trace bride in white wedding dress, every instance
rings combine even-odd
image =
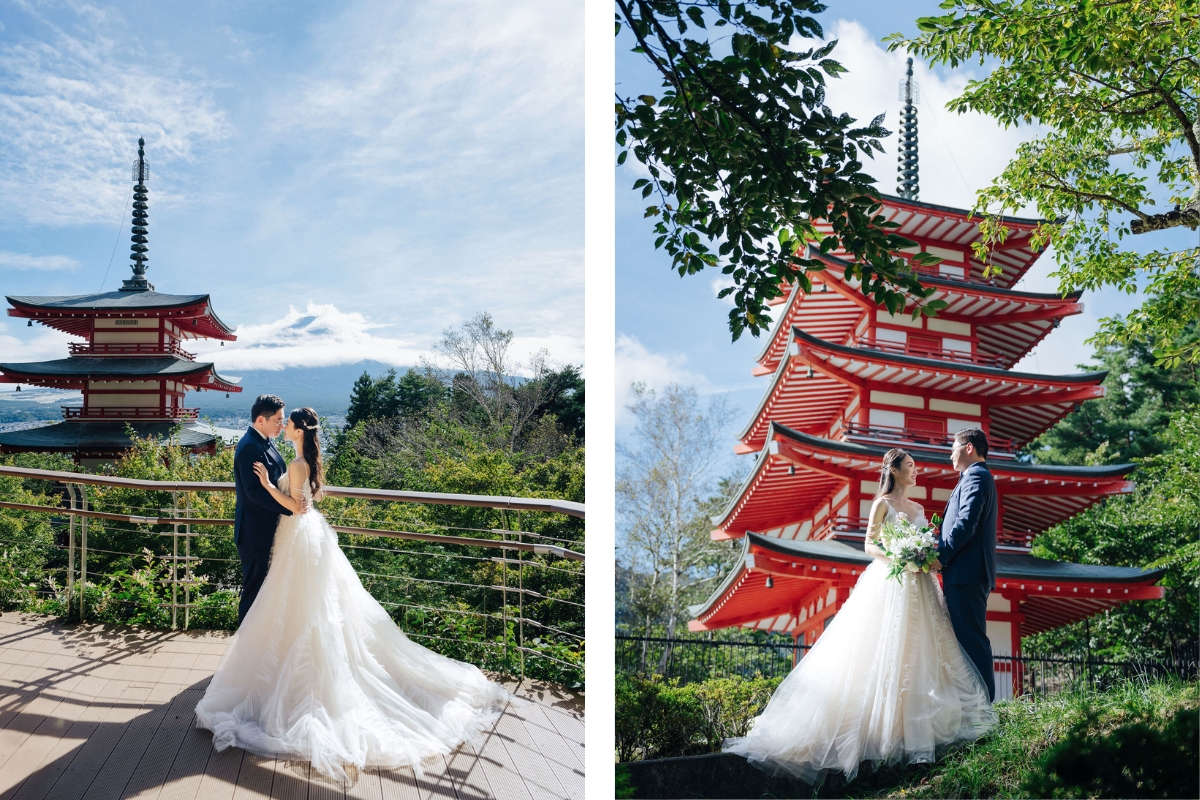
[[[330,777],[353,780],[356,769],[411,766],[419,772],[421,759],[449,752],[493,725],[511,696],[472,665],[441,656],[410,640],[364,587],[339,546],[335,531],[312,505],[314,492],[320,499],[321,469],[316,412],[304,407],[291,413],[285,434],[295,444],[298,455],[276,487],[271,486],[262,463],[254,466],[275,499],[294,512],[281,517],[275,534],[270,568],[260,591],[227,650],[196,710],[198,727],[211,729],[216,750],[235,745],[256,754],[310,762],[315,770]],[[300,514],[306,499],[309,511]]]
[[[880,490],[871,509],[865,551],[875,559],[863,572],[845,604],[815,644],[776,690],[762,714],[755,719],[746,737],[725,740],[724,748],[771,772],[787,772],[809,783],[817,783],[827,772],[838,770],[853,780],[862,761],[881,763],[934,761],[939,746],[980,736],[996,722],[982,677],[956,640],[939,584],[931,573],[902,573],[901,583],[887,577],[890,560],[874,542],[885,520],[903,512],[918,527],[926,524],[922,506],[907,498],[907,489],[915,484],[915,462],[904,450],[894,449],[885,454],[880,479]]]

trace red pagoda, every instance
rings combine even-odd
[[[0,452],[71,452],[78,463],[91,467],[114,458],[131,446],[130,428],[140,437],[175,435],[177,443],[195,452],[214,452],[219,437],[189,423],[198,418],[198,409],[184,407],[184,395],[189,389],[241,392],[236,380],[219,376],[211,363],[201,363],[181,346],[185,340],[205,338],[233,341],[237,336],[212,311],[209,295],[170,295],[156,292],[145,276],[148,258],[148,173],[143,140],[139,139],[138,159],[133,166],[134,194],[131,258],[133,275],[117,291],[87,295],[38,297],[9,296],[8,316],[29,319],[85,339],[71,345],[69,358],[44,362],[0,363],[0,381],[82,391],[83,407],[64,407],[64,421],[43,427],[0,434]]]
[[[944,260],[934,268],[910,265],[947,305],[936,317],[911,316],[912,307],[893,316],[861,293],[859,280],[846,278],[846,253],[809,251],[828,266],[815,274],[810,294],[789,286],[777,323],[753,371],[771,381],[734,450],[757,454],[754,468],[732,503],[715,521],[714,539],[743,539],[741,561],[707,601],[691,608],[693,632],[736,626],[784,633],[813,644],[847,598],[870,557],[863,552],[865,526],[885,451],[897,445],[911,451],[920,467],[919,485],[908,491],[930,514],[942,513],[958,477],[948,458],[954,432],[974,426],[986,431],[991,446],[987,461],[999,493],[997,585],[988,602],[987,629],[996,656],[1020,655],[1021,637],[1068,624],[1128,601],[1162,598],[1161,570],[1070,564],[1030,556],[1032,537],[1107,497],[1134,488],[1124,477],[1134,466],[1043,466],[1016,459],[1017,451],[1086,399],[1104,396],[1104,371],[1062,376],[1017,372],[1010,369],[1066,317],[1083,311],[1078,295],[1033,294],[1012,289],[1036,259],[1028,238],[1040,220],[1005,218],[1010,234],[993,256],[1004,271],[989,279],[969,246],[981,235],[968,211],[917,202],[915,168],[906,172],[902,152],[901,188],[908,197],[884,196],[881,214],[900,226],[894,231]],[[1020,690],[1015,680],[997,680],[998,700]],[[997,678],[1013,662],[997,662]]]

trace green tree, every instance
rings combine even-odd
[[[813,16],[826,8],[814,0],[760,0],[735,4],[725,0],[617,0],[616,31],[628,30],[636,40],[632,51],[642,54],[663,79],[658,98],[649,87],[616,98],[618,165],[632,152],[651,175],[632,184],[646,198],[655,197],[645,216],[657,217],[655,247],[665,247],[681,277],[718,267],[734,284],[719,293],[734,298],[728,324],[734,340],[747,330],[756,336],[771,327],[766,302],[781,295],[781,285],[797,281],[807,292],[812,286],[806,273],[824,268],[819,260],[806,257],[807,242],[820,240],[825,252],[839,245],[855,256],[847,274],[862,277],[862,292],[895,313],[909,300],[929,297],[898,251],[914,244],[889,230],[897,226],[883,222],[874,179],[862,171],[863,159],[882,151],[883,115],[858,128],[850,116],[833,112],[826,104],[826,82],[847,70],[830,56],[837,40],[798,51],[788,47],[793,36],[821,38],[823,31]],[[834,235],[822,240],[812,223],[816,218],[829,221]],[[945,305],[939,300],[924,304],[927,314]],[[932,265],[940,260],[924,253],[916,259]]]
[[[1100,3],[1071,0],[947,0],[941,7],[951,13],[917,20],[921,34],[914,38],[891,35],[891,48],[904,48],[935,63],[955,66],[973,60],[999,62],[985,79],[970,81],[962,95],[949,103],[951,111],[985,113],[1007,126],[1036,123],[1048,132],[1023,145],[993,185],[979,192],[975,210],[986,217],[976,249],[981,258],[1008,234],[997,214],[1035,204],[1051,221],[1035,231],[1034,243],[1055,245],[1062,292],[1111,286],[1132,294],[1141,275],[1148,280],[1149,298],[1126,318],[1107,318],[1092,342],[1109,343],[1148,339],[1161,363],[1200,362],[1200,341],[1180,337],[1183,326],[1200,315],[1200,249],[1162,246],[1142,254],[1127,246],[1126,235],[1140,236],[1182,226],[1196,230],[1200,216],[1200,0],[1109,0]]]
[[[1081,364],[1080,368],[1087,371],[1103,369],[1108,371],[1104,384],[1106,393],[1104,397],[1085,402],[1031,444],[1027,450],[1038,463],[1069,465],[1083,464],[1094,465],[1123,463],[1160,453],[1172,445],[1168,429],[1172,415],[1191,405],[1200,403],[1200,382],[1197,363],[1182,363],[1173,367],[1158,367],[1148,342],[1140,339],[1125,343],[1100,343],[1093,358],[1099,364]],[[1185,336],[1196,337],[1200,331],[1200,324],[1193,322],[1185,331]]]
[[[446,387],[435,377],[424,372],[410,368],[396,384],[396,410],[399,416],[414,418],[424,416],[440,403],[447,393]]]
[[[553,371],[545,377],[548,397],[540,410],[540,414],[552,414],[565,431],[582,443],[585,432],[585,383],[577,366],[569,364],[559,370]]]
[[[723,572],[729,559],[729,547],[716,544],[710,539],[712,500],[717,463],[724,448],[724,431],[733,416],[724,398],[715,398],[703,409],[695,389],[669,385],[660,395],[640,384],[635,384],[629,409],[636,420],[631,446],[618,448],[619,461],[617,483],[618,555],[627,571],[627,601],[649,629],[656,624],[665,624],[667,637],[672,636],[694,591],[688,591],[693,583]]]
[[[377,415],[374,410],[379,406],[376,401],[377,389],[376,381],[365,371],[356,381],[353,386],[346,416],[346,423],[348,427],[352,427],[360,422]]]
[[[1074,624],[1026,638],[1025,649],[1032,654],[1090,653],[1111,658],[1154,658],[1173,648],[1195,648],[1199,639],[1196,624],[1200,614],[1200,405],[1193,405],[1174,414],[1163,437],[1166,446],[1163,452],[1140,461],[1142,469],[1132,475],[1137,491],[1110,499],[1041,534],[1035,541],[1032,555],[1080,563],[1128,566],[1160,565],[1168,569],[1161,582],[1166,590],[1164,600],[1127,603],[1085,622]]]

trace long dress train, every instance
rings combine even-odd
[[[812,784],[829,771],[839,770],[852,780],[863,761],[882,763],[933,762],[938,747],[959,740],[978,738],[996,722],[982,678],[955,638],[941,589],[932,573],[903,573],[901,583],[887,577],[888,561],[878,558],[862,573],[851,595],[819,639],[781,684],[746,736],[725,740],[723,751],[739,754],[767,771],[790,773]],[[889,506],[888,517],[897,513]]]
[[[317,771],[336,778],[353,778],[354,769],[413,767],[419,772],[422,759],[449,752],[492,726],[511,696],[474,666],[435,653],[409,639],[364,587],[338,544],[336,533],[314,507],[306,513],[281,517],[274,539],[271,565],[258,596],[233,639],[196,710],[197,726],[211,730],[216,750],[236,745],[256,754],[310,762]],[[288,492],[286,473],[278,486]]]

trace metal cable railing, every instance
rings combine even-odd
[[[617,633],[616,638],[616,668],[618,673],[657,674],[687,684],[716,678],[739,677],[780,678],[787,675],[810,648],[785,636],[775,636],[764,639],[733,638],[709,639],[678,637],[633,636]],[[1117,661],[1075,656],[1058,657],[994,655],[993,666],[998,701],[1024,694],[1043,696],[1087,686],[1101,688],[1123,679],[1174,675],[1190,681],[1200,677],[1200,654],[1194,651],[1170,653],[1157,658]]]
[[[552,582],[575,581],[566,594],[581,593],[585,557],[576,541],[520,529],[520,525],[510,525],[509,513],[541,512],[584,519],[584,504],[561,500],[366,489],[355,487],[324,487],[325,496],[372,505],[401,503],[496,510],[504,527],[376,522],[367,511],[339,508],[327,517],[336,532],[356,537],[393,539],[411,543],[411,547],[381,547],[359,541],[338,542],[345,550],[362,552],[365,559],[426,557],[498,566],[499,581],[468,582],[418,574],[406,575],[386,574],[356,563],[356,570],[370,586],[380,582],[401,587],[402,597],[379,601],[388,607],[429,614],[471,618],[483,621],[485,638],[453,639],[414,630],[409,636],[502,650],[505,665],[513,653],[524,678],[527,655],[582,672],[582,635],[555,624],[555,614],[578,615],[583,603],[545,594],[542,579],[533,582],[543,593],[525,585],[535,575],[555,576]],[[0,498],[0,510],[48,515],[57,528],[65,528],[65,544],[1,539],[0,546],[48,548],[67,552],[67,566],[42,569],[43,573],[66,573],[65,602],[71,614],[81,620],[88,618],[89,582],[113,576],[89,568],[89,555],[146,560],[152,571],[165,565],[167,577],[154,580],[159,585],[170,586],[170,602],[157,603],[159,609],[170,609],[171,627],[189,627],[192,611],[200,607],[197,591],[207,580],[195,572],[201,563],[236,564],[239,559],[219,557],[211,547],[227,547],[233,533],[211,530],[233,527],[232,518],[201,516],[209,508],[229,509],[228,500],[214,506],[208,494],[232,494],[234,483],[141,480],[0,465],[0,477],[49,482],[63,498],[58,505],[29,502],[37,497]],[[421,596],[431,591],[500,594],[500,609],[479,610],[431,604],[411,595],[410,587]],[[170,553],[96,547],[104,536],[117,536],[121,545],[131,536],[171,537]],[[558,657],[528,644],[576,649],[578,662]],[[136,492],[160,492],[170,497],[169,505],[157,508]],[[110,489],[128,490],[104,509],[96,502]],[[487,623],[500,625],[499,641],[486,640]],[[198,541],[213,542],[201,556],[192,546]],[[499,555],[470,555],[474,548],[499,551]],[[537,620],[526,611],[528,607],[550,617]],[[527,638],[525,626],[543,633]],[[467,603],[460,598],[449,597],[453,604]],[[448,547],[468,552],[443,552]],[[394,602],[412,597],[415,602]]]

